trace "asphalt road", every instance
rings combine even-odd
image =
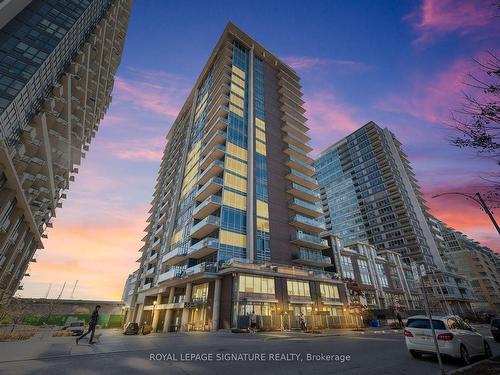
[[[105,330],[95,346],[83,341],[77,346],[72,337],[52,337],[48,335],[33,338],[30,342],[0,343],[0,374],[12,375],[23,374],[57,375],[62,374],[88,375],[101,374],[194,374],[281,374],[285,375],[308,374],[438,374],[438,367],[436,358],[413,359],[407,352],[401,332],[385,331],[372,332],[332,331],[318,335],[298,333],[283,334],[279,333],[265,334],[198,333],[138,336],[124,336],[117,332]],[[445,370],[457,369],[461,364],[454,360],[444,360]],[[500,354],[500,345],[488,339],[495,355]],[[489,336],[487,329],[480,328],[481,332]]]

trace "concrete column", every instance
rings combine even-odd
[[[186,331],[187,329],[187,325],[189,317],[189,308],[184,307],[182,314],[181,325],[181,331]],[[189,302],[191,301],[192,283],[188,283],[187,282],[184,302]]]
[[[139,324],[140,326],[143,322],[141,321],[142,317],[142,316],[144,304],[138,304],[137,306],[136,304],[136,309],[137,313],[135,322]]]
[[[173,309],[169,309],[167,308],[164,321],[163,332],[167,334],[172,319]],[[168,304],[174,303],[173,302],[175,294],[175,287],[171,287],[169,291]]]
[[[219,278],[215,280],[213,303],[212,316],[212,331],[217,331],[219,328],[220,310],[221,288],[221,278],[220,280]]]
[[[157,329],[160,312],[160,310],[158,307],[162,302],[162,297],[161,293],[157,295],[156,303],[153,314],[152,323],[152,332],[156,332]]]

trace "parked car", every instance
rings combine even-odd
[[[69,331],[73,333],[73,335],[79,335],[83,334],[85,324],[83,320],[79,320],[75,321],[71,321],[67,326],[63,327],[63,330]]]
[[[493,337],[496,342],[500,342],[500,318],[493,318],[491,321],[491,332]]]
[[[139,333],[139,327],[138,323],[134,323],[130,322],[125,325],[123,332],[125,335],[130,334],[134,334],[134,335]]]
[[[483,355],[489,358],[492,354],[490,347],[486,339],[458,316],[435,316],[432,321],[438,343],[439,351],[443,355],[459,358],[466,364],[470,364],[472,357]],[[428,317],[423,315],[413,316],[408,318],[404,333],[406,345],[411,355],[415,358],[420,358],[422,354],[436,354],[434,341]]]

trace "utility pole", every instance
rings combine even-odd
[[[429,322],[432,333],[434,343],[438,360],[439,365],[440,373],[444,375],[445,373],[443,367],[442,360],[436,335],[433,323],[433,321],[429,304],[427,292],[426,290],[424,277],[426,276],[426,272],[425,265],[421,263],[420,268],[420,277],[424,298],[425,307]]]

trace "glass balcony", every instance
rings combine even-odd
[[[306,133],[297,127],[291,124],[287,123],[286,123],[282,126],[282,130],[289,134],[293,135],[304,142],[308,142],[312,139],[310,137],[306,135]]]
[[[215,230],[219,228],[220,224],[220,217],[210,215],[195,225],[191,228],[190,235],[192,238],[196,238],[200,239],[205,237],[211,233]]]
[[[186,259],[187,257],[188,248],[186,246],[182,247],[178,247],[163,255],[162,259],[162,263],[165,263],[171,265],[178,263],[181,261]]]
[[[155,240],[152,245],[151,249],[155,250],[159,250],[161,242],[161,238],[159,238]]]
[[[297,231],[292,237],[291,242],[298,245],[310,248],[317,249],[325,249],[329,248],[328,242],[320,238],[319,236],[299,231]]]
[[[188,277],[201,273],[206,273],[204,272],[212,273],[216,273],[217,271],[217,264],[212,262],[204,262],[188,268],[184,271],[183,277]]]
[[[220,144],[224,143],[226,139],[226,135],[225,131],[218,131],[214,133],[214,134],[206,143],[204,147],[203,147],[201,151],[201,155],[203,156],[207,155],[209,151],[217,145]]]
[[[321,221],[297,214],[290,218],[289,223],[294,226],[298,228],[303,229],[310,232],[319,233],[325,231],[325,224]]]
[[[219,242],[217,238],[210,238],[210,237],[202,240],[195,244],[190,247],[187,255],[191,258],[198,259],[208,255],[218,250]]]
[[[194,209],[193,214],[193,218],[198,219],[202,219],[209,215],[221,207],[221,203],[222,199],[221,196],[213,195],[206,199]]]
[[[215,177],[213,178],[212,178],[201,187],[199,188],[197,193],[196,194],[196,200],[200,202],[204,200],[210,196],[211,195],[213,195],[218,192],[222,188],[223,184],[223,179],[220,177]]]
[[[323,267],[331,265],[331,258],[327,256],[324,256],[320,250],[304,248],[300,248],[298,253],[294,255],[294,260],[293,258],[294,263],[309,266],[314,266]]]
[[[183,274],[183,269],[176,267],[174,267],[170,269],[170,270],[159,275],[157,282],[159,283],[165,281],[174,279],[179,278],[181,278]]]
[[[224,169],[224,162],[220,160],[215,160],[200,174],[198,178],[198,182],[199,184],[203,184],[207,182],[210,178],[214,177],[221,173]]]
[[[285,153],[291,156],[297,157],[299,159],[307,163],[314,163],[314,160],[307,155],[307,152],[293,145],[294,144],[287,143],[287,145],[285,149],[284,150]]]
[[[314,176],[316,172],[314,166],[304,162],[299,159],[289,155],[289,159],[288,159],[285,164],[289,167],[298,171],[301,173],[306,175],[310,177]]]
[[[287,192],[292,195],[303,200],[305,200],[312,203],[318,202],[320,199],[320,194],[311,189],[305,187],[295,183],[290,183],[287,188]]]
[[[218,145],[215,147],[210,151],[208,153],[201,161],[199,167],[201,169],[206,169],[209,164],[216,160],[218,160],[222,158],[225,154],[225,146],[221,145]]]
[[[222,131],[226,129],[228,123],[226,118],[217,114],[209,120],[204,128],[206,133],[204,137],[204,138],[208,140],[209,139],[218,131]]]
[[[291,181],[307,187],[311,189],[317,189],[318,185],[315,179],[315,178],[306,175],[294,169],[291,169],[289,174],[285,177]]]
[[[289,208],[299,213],[301,213],[312,217],[315,218],[322,216],[323,214],[322,208],[311,203],[302,200],[298,198],[293,198],[289,203]]]

